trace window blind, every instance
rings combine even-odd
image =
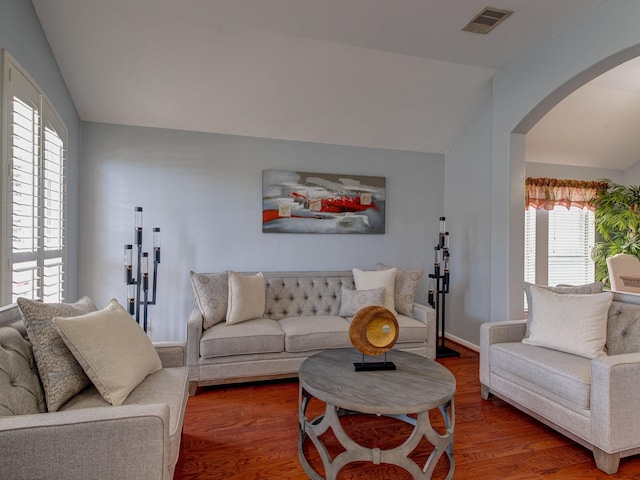
[[[549,212],[548,267],[548,285],[567,284],[581,284],[593,282],[595,273],[594,265],[590,253],[595,241],[594,213],[588,210],[575,207],[568,209],[564,207],[557,207]]]
[[[550,211],[535,210],[532,206],[525,211],[525,246],[524,250],[525,272],[525,282],[550,285],[565,284],[575,285],[593,282],[595,277],[595,268],[591,256],[591,250],[595,242],[595,232],[594,213],[588,210],[577,207],[566,208],[559,205]],[[536,220],[541,215],[548,223],[548,238],[539,238],[536,231]],[[537,257],[547,262],[547,273],[546,278],[542,278],[544,274],[536,271],[536,261]]]

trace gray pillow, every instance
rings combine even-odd
[[[90,381],[82,368],[64,342],[53,322],[53,317],[73,317],[96,311],[97,307],[89,297],[83,297],[74,304],[50,303],[44,303],[24,298],[18,298],[17,303],[21,313],[33,351],[40,378],[44,391],[48,411],[56,411],[67,401],[89,385]]]
[[[381,288],[366,290],[351,290],[346,288],[342,288],[341,307],[340,305],[339,316],[344,317],[352,317],[361,309],[368,306],[383,306],[385,289],[384,287],[379,287]]]
[[[396,312],[413,318],[413,309],[415,296],[420,280],[424,273],[424,269],[403,269],[397,268],[395,280],[394,299]],[[383,270],[393,268],[381,263],[377,263],[378,270]]]
[[[536,285],[536,286],[555,293],[562,294],[593,294],[602,292],[604,285],[602,282],[594,282],[592,283],[574,286],[566,285],[559,285],[555,287],[543,285]],[[524,338],[529,338],[530,334],[530,327],[533,309],[533,303],[530,288],[533,284],[526,282],[524,284],[524,289],[526,297],[528,309],[528,316]]]
[[[203,326],[205,330],[225,320],[228,306],[228,272],[215,273],[209,274],[199,274],[191,271],[190,274],[193,290],[196,302],[203,316]]]

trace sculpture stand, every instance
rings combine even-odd
[[[365,356],[363,352],[362,358],[362,362],[354,362],[353,365],[355,371],[365,371],[396,370],[396,367],[394,363],[386,360],[386,352],[384,355],[384,361],[365,362]]]

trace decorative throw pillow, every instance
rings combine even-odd
[[[399,313],[413,318],[413,308],[415,297],[419,283],[424,273],[424,269],[413,269],[411,270],[398,268],[396,275],[394,287],[394,294],[395,310]],[[384,270],[393,268],[378,262],[377,266],[378,270]]]
[[[152,343],[146,334],[123,307],[113,298],[103,310],[90,313],[74,318],[55,317],[53,321],[65,342],[104,399],[113,405],[121,405],[130,393],[134,389],[149,375],[161,369],[162,365],[159,357]]]
[[[530,336],[521,341],[526,344],[541,346],[588,358],[594,358],[605,354],[604,349],[606,341],[608,312],[614,296],[611,292],[591,294],[560,294],[535,286],[530,286],[530,293],[535,306],[530,327]]]
[[[261,272],[254,275],[241,274],[230,271],[228,273],[228,306],[226,316],[226,324],[230,325],[248,320],[262,318],[265,311],[266,293],[264,277]]]
[[[228,302],[228,272],[215,273],[211,274],[199,274],[191,271],[190,276],[195,299],[203,317],[203,326],[205,330],[216,324],[224,321],[227,312]]]
[[[397,315],[394,298],[395,279],[397,271],[396,267],[385,270],[369,271],[365,271],[355,268],[353,269],[354,281],[357,290],[368,290],[383,287],[385,290],[383,306],[389,310],[395,315]]]
[[[352,317],[361,309],[368,306],[383,306],[383,304],[385,289],[381,287],[376,289],[366,290],[352,290],[342,287],[341,304],[339,312],[339,316],[344,317]]]
[[[587,284],[574,286],[566,285],[559,285],[554,287],[543,285],[535,285],[538,287],[559,294],[593,294],[602,292],[604,285],[602,282],[594,282]],[[532,317],[533,308],[534,308],[532,299],[530,293],[530,287],[534,285],[525,281],[524,285],[524,289],[526,297],[528,309],[528,317],[525,332],[525,338],[529,338],[530,324],[530,320]]]
[[[55,316],[73,317],[95,311],[97,308],[92,300],[87,297],[83,297],[73,304],[51,303],[45,303],[24,298],[18,298],[17,303],[21,313],[33,351],[40,378],[44,391],[48,411],[57,411],[64,403],[86,387],[91,382],[60,336],[52,320]]]

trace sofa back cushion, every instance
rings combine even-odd
[[[606,350],[608,355],[640,352],[640,305],[631,304],[614,300],[608,312],[607,337]]]
[[[39,379],[35,361],[30,344],[26,337],[26,333],[20,324],[0,327],[0,416],[6,416],[22,414],[41,413],[46,412],[46,407],[43,389]]]
[[[340,311],[342,288],[355,289],[353,276],[352,272],[264,272],[266,287],[266,301],[265,316],[275,320],[293,316],[332,315],[338,315]]]

